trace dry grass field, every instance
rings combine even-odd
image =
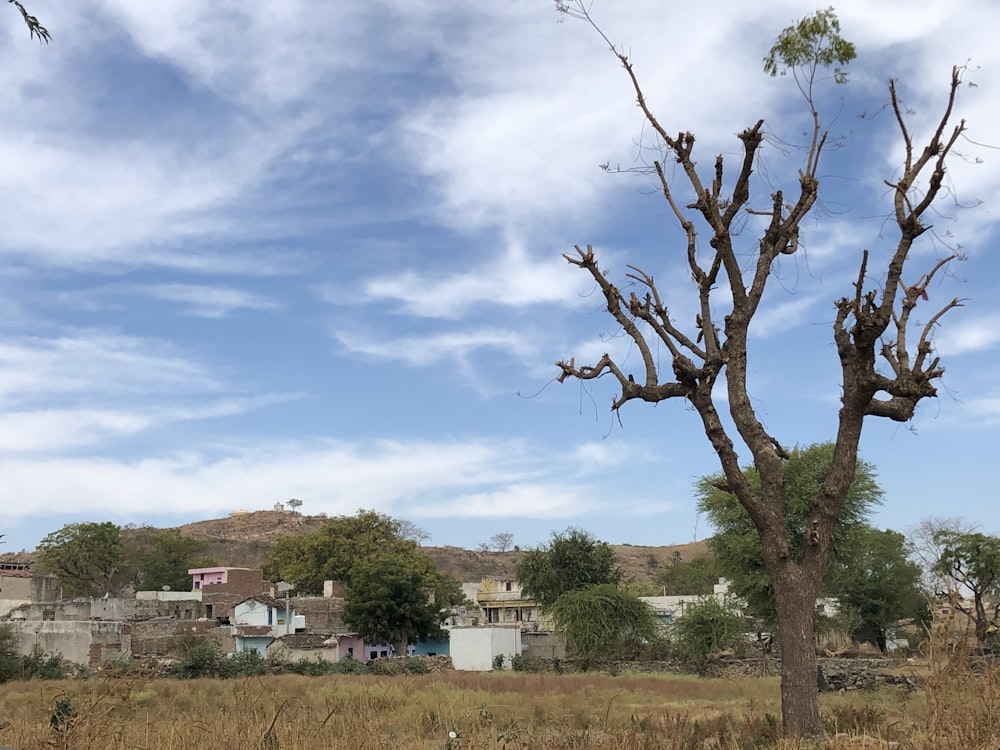
[[[124,677],[52,682],[9,683],[0,687],[0,742],[22,750],[46,748],[184,750],[209,747],[248,750],[374,750],[406,748],[449,750],[545,750],[552,748],[599,750],[740,750],[794,747],[780,741],[778,686],[777,679],[720,680],[672,675],[537,674],[445,672],[425,675],[308,677],[287,675],[231,680],[185,680]],[[932,658],[925,689],[910,694],[893,690],[823,695],[821,704],[829,736],[810,748],[898,748],[902,750],[996,750],[1000,736],[1000,683],[995,666],[969,664],[952,653]]]
[[[811,748],[815,750],[996,750],[1000,745],[1000,667],[994,657],[974,656],[972,650],[938,628],[924,660],[900,662],[894,671],[914,678],[922,687],[912,692],[900,687],[820,695],[826,737],[798,745],[781,739],[778,678],[714,679],[672,674],[539,673],[442,671],[427,674],[306,676],[287,674],[235,679],[196,679],[154,678],[118,673],[77,680],[13,682],[0,685],[0,744],[23,750],[190,750],[196,748],[229,748],[241,750],[383,750],[401,748],[448,750],[747,750]]]

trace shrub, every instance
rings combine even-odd
[[[287,669],[293,673],[305,676],[322,676],[334,673],[335,663],[330,662],[318,657],[314,659],[308,659],[302,658],[293,663],[288,665]]]
[[[352,656],[348,655],[337,662],[331,665],[330,673],[335,674],[368,674],[372,672],[368,664],[362,661],[356,659]]]
[[[221,670],[222,662],[224,658],[216,644],[208,642],[201,642],[190,647],[177,665],[174,670],[176,676],[182,679],[189,679],[218,676]]]
[[[404,668],[407,673],[414,674],[427,674],[431,671],[425,659],[419,658],[410,658],[405,663]]]
[[[229,678],[265,675],[266,669],[263,657],[256,651],[248,649],[232,655],[220,661],[219,666],[219,676]]]
[[[62,654],[58,652],[52,653],[45,653],[36,645],[31,654],[23,656],[21,674],[22,679],[29,679],[36,678],[44,680],[61,680],[67,678],[67,670],[63,665]]]
[[[712,656],[724,650],[741,646],[745,625],[743,619],[713,597],[706,597],[688,607],[684,615],[673,625],[672,638],[674,653],[689,666],[699,671],[703,670]]]

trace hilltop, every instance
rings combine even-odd
[[[309,516],[291,511],[258,511],[231,515],[225,518],[195,522],[178,527],[182,535],[206,541],[205,554],[218,560],[220,564],[237,567],[261,567],[274,541],[279,538],[314,531],[322,526],[327,519],[321,516]],[[450,546],[438,547],[426,546],[419,549],[433,559],[439,570],[462,582],[478,581],[484,576],[512,577],[519,552],[486,552]],[[652,581],[659,569],[667,564],[676,551],[686,560],[708,551],[706,541],[699,541],[680,545],[660,546],[612,545],[628,580]]]

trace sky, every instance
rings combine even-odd
[[[572,525],[611,543],[663,545],[707,537],[712,528],[696,513],[693,482],[720,469],[694,413],[682,403],[628,404],[615,416],[611,381],[555,383],[557,360],[595,361],[606,350],[637,367],[590,282],[561,255],[589,242],[616,280],[634,263],[657,277],[679,324],[691,324],[694,311],[678,225],[649,176],[635,171],[650,140],[625,74],[593,28],[557,14],[552,0],[344,0],[340,2],[201,0],[24,0],[52,35],[48,46],[32,40],[13,5],[0,20],[0,522],[5,551],[28,549],[65,524],[90,521],[173,526],[300,498],[303,513],[338,515],[371,508],[413,522],[430,533],[429,544],[475,547],[500,531],[529,547]],[[840,387],[832,339],[833,301],[850,292],[863,248],[882,259],[894,240],[888,189],[904,154],[888,102],[887,81],[895,78],[913,134],[924,135],[943,109],[952,65],[967,66],[955,113],[969,125],[949,164],[946,191],[904,277],[912,280],[954,247],[966,258],[933,283],[927,310],[958,295],[966,303],[943,319],[934,341],[947,369],[937,399],[923,402],[912,424],[867,421],[861,455],[875,465],[886,496],[872,523],[902,531],[928,516],[958,517],[1000,534],[993,462],[1000,442],[1000,268],[996,217],[1000,163],[1000,6],[990,0],[846,0],[836,5],[844,36],[858,46],[847,86],[822,81],[818,102],[832,141],[820,169],[820,202],[802,228],[802,253],[782,260],[751,333],[750,391],[765,424],[785,446],[832,439]],[[737,164],[737,133],[763,117],[766,141],[756,164],[752,203],[766,206],[776,186],[792,188],[804,157],[805,104],[790,77],[766,77],[761,60],[780,30],[814,9],[798,1],[691,3],[593,0],[593,19],[631,57],[650,104],[669,132],[693,131],[699,167],[710,170],[717,153]],[[751,254],[758,228],[749,220],[736,240]]]

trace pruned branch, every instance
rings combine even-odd
[[[36,17],[30,14],[19,0],[8,0],[8,2],[13,4],[20,12],[29,30],[30,38],[37,38],[40,43],[48,43],[51,38],[50,32],[40,23]]]

